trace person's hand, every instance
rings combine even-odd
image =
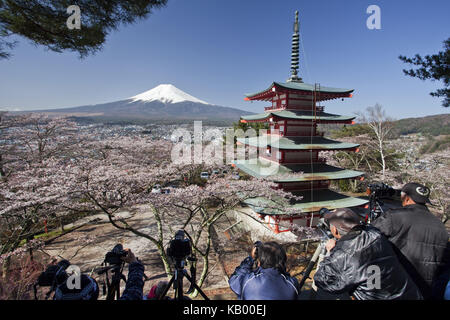
[[[256,241],[254,244],[254,245],[251,251],[251,256],[253,260],[256,260],[257,256],[256,252],[258,247],[259,247],[263,244],[262,243],[261,241]]]
[[[329,239],[326,244],[325,247],[328,252],[332,250],[335,246],[336,244],[336,240],[334,239]]]
[[[137,260],[134,254],[129,248],[123,250],[127,252],[127,255],[121,258],[124,262],[129,263],[137,262]]]
[[[256,253],[257,247],[253,247],[251,251],[251,256],[253,260],[256,260]]]

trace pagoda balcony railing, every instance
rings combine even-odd
[[[265,106],[264,111],[268,111],[273,110],[282,109],[282,108],[271,106],[267,107],[266,108]]]
[[[283,160],[279,162],[282,164],[311,164],[311,163],[310,159],[305,160],[305,159],[299,161],[298,159],[283,159]],[[324,158],[320,157],[317,159],[313,159],[313,163],[318,164],[326,163],[328,161]]]
[[[266,107],[265,106],[264,111],[279,110],[287,110],[285,109],[292,110],[296,110],[311,111],[311,107],[305,106],[288,106],[284,105],[280,107],[276,106],[275,107],[273,106]],[[322,112],[324,111],[324,107],[322,106],[317,106],[316,108],[317,112]]]
[[[293,134],[280,134],[280,135],[288,137],[309,137],[312,135],[309,133],[295,133]],[[312,137],[324,137],[324,132],[318,132]],[[271,134],[270,129],[269,128],[268,133]]]

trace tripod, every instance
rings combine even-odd
[[[174,300],[180,301],[184,299],[183,288],[183,277],[186,277],[191,284],[191,288],[196,289],[202,296],[206,300],[210,300],[201,289],[197,285],[193,279],[189,276],[187,272],[184,268],[185,260],[175,260],[175,271],[168,284],[164,291],[159,298],[159,300],[163,299],[172,285],[175,291]]]
[[[307,279],[309,278],[310,274],[317,262],[320,264],[320,262],[326,254],[326,242],[333,237],[329,229],[323,221],[323,219],[321,219],[322,222],[319,222],[317,229],[322,233],[321,239],[319,244],[315,251],[304,272],[302,272],[303,276],[299,284],[299,290],[301,291],[302,288]]]
[[[126,278],[123,274],[124,263],[117,265],[113,265],[102,268],[98,273],[100,275],[105,273],[107,290],[107,295],[106,300],[115,300],[113,299],[119,300],[120,296],[120,281],[122,280],[126,282]],[[109,281],[108,272],[111,269],[112,276],[111,281]],[[105,290],[105,288],[102,289]]]
[[[375,220],[377,218],[384,213],[382,206],[383,204],[374,193],[369,195],[369,212],[367,216],[366,217],[366,223],[369,224]]]
[[[304,272],[302,272],[303,276],[299,284],[299,290],[301,291],[302,288],[305,282],[309,277],[311,272],[318,261],[321,257],[325,256],[326,252],[325,244],[328,239],[329,238],[325,239],[322,239],[319,244],[315,251]]]

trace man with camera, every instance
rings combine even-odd
[[[244,259],[241,263],[235,270],[229,280],[230,287],[240,300],[297,300],[299,292],[298,283],[296,278],[290,276],[286,271],[286,254],[283,248],[277,242],[270,242],[262,243],[257,241],[251,251],[251,255]],[[256,261],[256,269],[252,268]]]
[[[99,285],[95,279],[85,274],[79,274],[79,287],[74,286],[69,276],[66,271],[70,265],[70,262],[66,260],[61,260],[58,264],[49,266],[46,271],[41,274],[35,286],[35,297],[37,300],[37,286],[46,287],[50,287],[50,291],[46,295],[47,299],[54,290],[54,300],[97,300],[99,295]],[[144,267],[140,261],[136,258],[133,252],[129,249],[121,250],[119,260],[123,263],[129,263],[129,273],[125,288],[120,300],[142,300],[143,296],[144,277]]]
[[[380,230],[389,240],[392,244],[402,264],[420,289],[425,299],[432,298],[432,286],[439,276],[448,272],[449,264],[448,233],[442,222],[428,210],[426,203],[430,203],[429,199],[430,191],[427,187],[417,183],[407,183],[401,190],[402,208],[388,210],[371,224]],[[440,299],[444,292],[438,294]],[[444,291],[446,283],[444,280]]]
[[[400,299],[415,300],[423,298],[417,287],[402,267],[388,241],[376,228],[361,223],[361,218],[350,209],[342,208],[325,214],[324,218],[327,222],[334,237],[327,242],[326,247],[328,253],[321,263],[314,277],[315,286],[327,292],[335,295],[346,293],[358,300],[383,300]]]

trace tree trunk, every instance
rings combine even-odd
[[[167,255],[165,251],[162,243],[158,244],[157,245],[158,251],[162,261],[163,262],[165,271],[168,277],[171,277],[173,274],[172,268]]]
[[[11,257],[7,257],[4,261],[2,265],[2,278],[5,279],[6,279],[9,271],[10,261],[11,261]]]
[[[207,229],[207,241],[206,245],[205,254],[202,254],[199,252],[201,254],[202,258],[203,263],[202,272],[198,281],[197,282],[197,286],[201,288],[208,274],[209,268],[209,254],[211,246],[212,230],[213,227],[212,224],[208,224]],[[194,290],[194,291],[191,295],[192,299],[193,298],[197,297],[198,293],[199,293],[198,290]]]
[[[385,176],[385,161],[383,149],[383,144],[381,138],[379,141],[379,148],[382,164],[382,176],[384,182]]]

